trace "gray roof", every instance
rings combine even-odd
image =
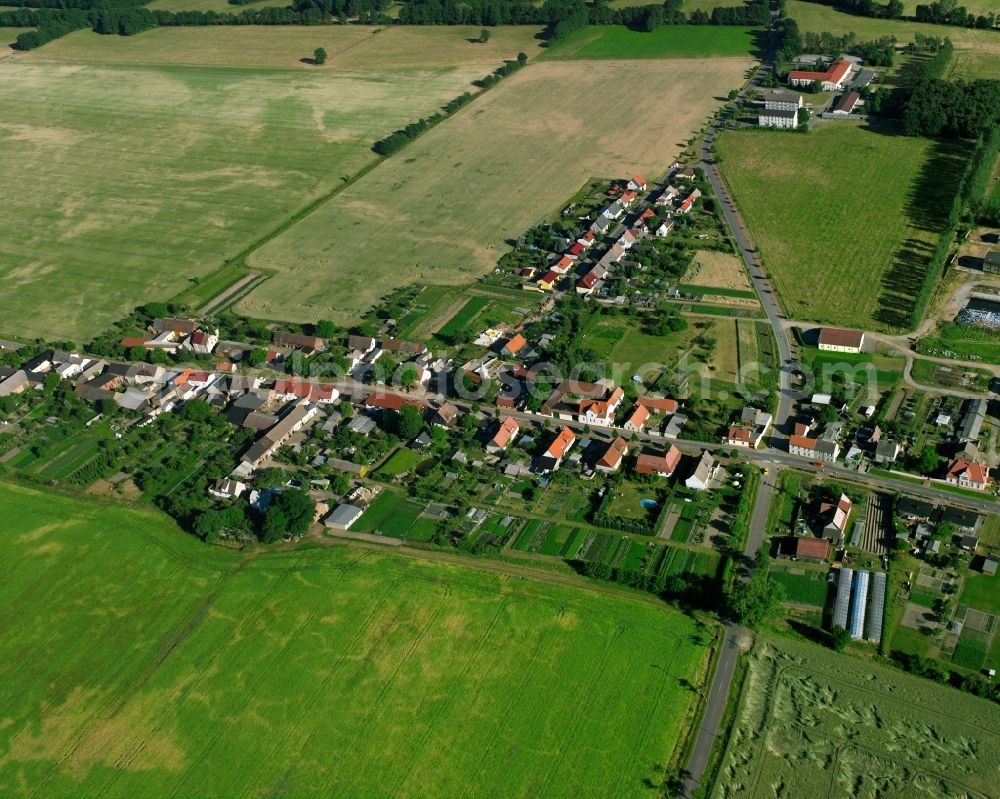
[[[348,529],[362,514],[362,509],[354,505],[344,503],[339,505],[330,512],[324,520],[325,526],[341,529]]]
[[[1000,250],[992,250],[985,256],[984,261],[987,264],[1000,266]]]
[[[962,422],[962,428],[960,434],[960,440],[974,441],[978,439],[981,428],[985,418],[987,407],[987,400],[983,398],[974,400],[970,400]]]
[[[801,95],[787,91],[775,90],[765,95],[764,98],[765,103],[770,102],[790,103],[799,104],[801,101]]]
[[[376,425],[372,419],[366,416],[360,415],[353,418],[348,425],[347,429],[353,432],[363,435],[368,435],[375,429]]]

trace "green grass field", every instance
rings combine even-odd
[[[806,643],[764,636],[757,640],[724,760],[712,794],[717,799],[791,797],[932,796],[938,799],[994,795],[996,782],[996,765],[1000,760],[1000,709],[995,704],[919,678]]]
[[[5,556],[0,567],[1,660],[4,664],[4,723],[0,728],[0,794],[7,796],[468,796],[494,785],[497,795],[594,796],[652,796],[681,733],[696,695],[683,684],[700,680],[708,649],[694,641],[699,625],[686,616],[649,605],[491,573],[340,546],[248,555],[207,547],[181,533],[161,516],[4,485],[0,500],[5,523]]]
[[[425,456],[413,450],[404,447],[395,451],[384,464],[379,467],[378,474],[388,476],[395,476],[411,470],[419,463],[424,460]]]
[[[562,60],[695,58],[748,56],[755,52],[755,29],[727,26],[707,26],[665,26],[652,33],[635,31],[623,26],[586,26],[546,49],[540,58]]]
[[[960,599],[960,603],[1000,616],[1000,579],[995,575],[970,573],[966,579]]]
[[[890,130],[846,122],[823,125],[806,135],[779,135],[757,132],[725,132],[717,146],[723,172],[790,318],[870,329],[899,331],[907,327],[910,310],[936,237],[940,217],[936,201],[953,189],[949,185],[962,172],[962,147],[896,135]]]
[[[881,36],[894,35],[901,44],[913,41],[916,33],[943,38],[951,38],[955,47],[955,54],[947,76],[953,78],[997,78],[1000,59],[1000,32],[970,29],[953,26],[930,25],[921,23],[856,16],[840,12],[829,6],[801,0],[787,0],[786,14],[796,20],[802,32],[829,32],[836,35],[855,32],[859,40],[871,40]],[[971,10],[978,2],[988,2],[988,0],[971,0],[971,3],[959,3]],[[916,0],[906,0],[914,6]]]
[[[308,39],[305,30],[268,29],[269,47],[256,49],[259,29],[214,28],[163,28],[132,37],[106,37],[82,30],[15,59],[0,62],[0,181],[18,188],[18,200],[0,219],[0,274],[6,287],[0,302],[0,333],[8,337],[89,338],[122,313],[145,301],[168,298],[211,272],[313,200],[325,195],[375,158],[370,144],[403,124],[430,113],[463,91],[512,51],[507,47],[465,55],[476,49],[455,32],[427,33],[426,45],[437,42],[442,53],[452,52],[458,66],[412,66],[430,47],[404,46],[380,67],[367,52],[395,41],[389,36],[374,43],[351,32],[342,42],[356,48],[359,67],[344,68],[350,62],[333,26]],[[310,70],[298,61],[323,40],[339,66]],[[162,63],[171,57],[185,66]]]
[[[255,316],[302,320],[327,318],[352,323],[393,288],[411,284],[462,285],[492,270],[512,239],[557,210],[592,177],[655,173],[678,154],[684,142],[708,117],[728,90],[741,84],[750,58],[614,61],[550,61],[531,63],[414,141],[249,256],[250,266],[274,270],[277,274],[236,307]],[[373,236],[372,220],[385,220]],[[642,86],[642,91],[622,91],[625,85]]]

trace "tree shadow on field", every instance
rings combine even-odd
[[[769,48],[769,32],[765,29],[759,29],[751,31],[751,55],[755,58],[762,61],[766,59]]]
[[[830,635],[825,631],[808,624],[789,618],[788,623],[789,627],[805,639],[821,645],[828,648],[830,644]]]
[[[902,243],[893,258],[893,262],[881,278],[882,290],[878,300],[878,307],[874,314],[876,320],[891,328],[908,329],[914,300],[919,292],[933,247],[930,243],[918,239],[910,238]]]
[[[933,143],[907,193],[901,212],[912,227],[924,230],[935,236],[941,233],[968,155],[968,145],[956,141],[938,140]],[[893,257],[893,262],[881,278],[882,288],[874,318],[892,328],[905,329],[909,327],[913,303],[919,292],[935,242],[910,237],[901,242]],[[866,131],[876,135],[896,137],[902,134],[897,124],[877,123],[864,127]]]

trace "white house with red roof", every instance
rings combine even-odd
[[[607,448],[600,458],[595,462],[595,468],[605,474],[612,474],[620,468],[624,458],[628,453],[628,445],[625,439],[618,435],[613,441],[608,444]]]
[[[668,451],[664,455],[645,453],[639,454],[635,466],[635,471],[640,474],[647,475],[655,475],[661,477],[671,477],[675,471],[682,457],[681,451],[675,446],[671,445]]]
[[[847,79],[851,74],[854,64],[846,58],[835,62],[825,71],[813,71],[793,70],[788,73],[788,81],[790,86],[810,86],[817,81],[821,82],[823,91],[837,91],[842,90]]]
[[[624,390],[620,387],[615,387],[605,399],[584,399],[579,403],[578,423],[605,426],[612,426],[616,413],[624,398]]]
[[[643,432],[647,421],[651,415],[649,409],[645,406],[637,403],[628,419],[622,424],[624,429],[635,432]]]
[[[989,481],[989,469],[985,465],[972,461],[957,459],[949,462],[945,481],[949,484],[972,490],[984,491]]]
[[[559,468],[565,456],[575,443],[576,437],[572,430],[567,427],[563,427],[540,457],[540,465],[543,471],[552,471]]]
[[[700,189],[694,188],[680,204],[677,209],[677,213],[682,214],[688,214],[693,207],[695,202],[701,195]]]
[[[495,434],[487,444],[485,449],[488,453],[495,454],[505,450],[520,430],[518,422],[513,417],[509,416],[504,418]]]
[[[640,174],[635,174],[630,180],[627,185],[628,190],[641,191],[645,191],[647,187],[645,179]]]

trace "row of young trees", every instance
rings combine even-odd
[[[466,92],[443,105],[443,113],[439,112],[411,123],[374,143],[372,148],[378,155],[387,156],[393,154],[434,126],[472,101],[476,95]],[[503,78],[517,71],[527,63],[527,55],[523,52],[519,52],[516,60],[506,62],[492,73],[478,82],[483,91],[490,88]]]

